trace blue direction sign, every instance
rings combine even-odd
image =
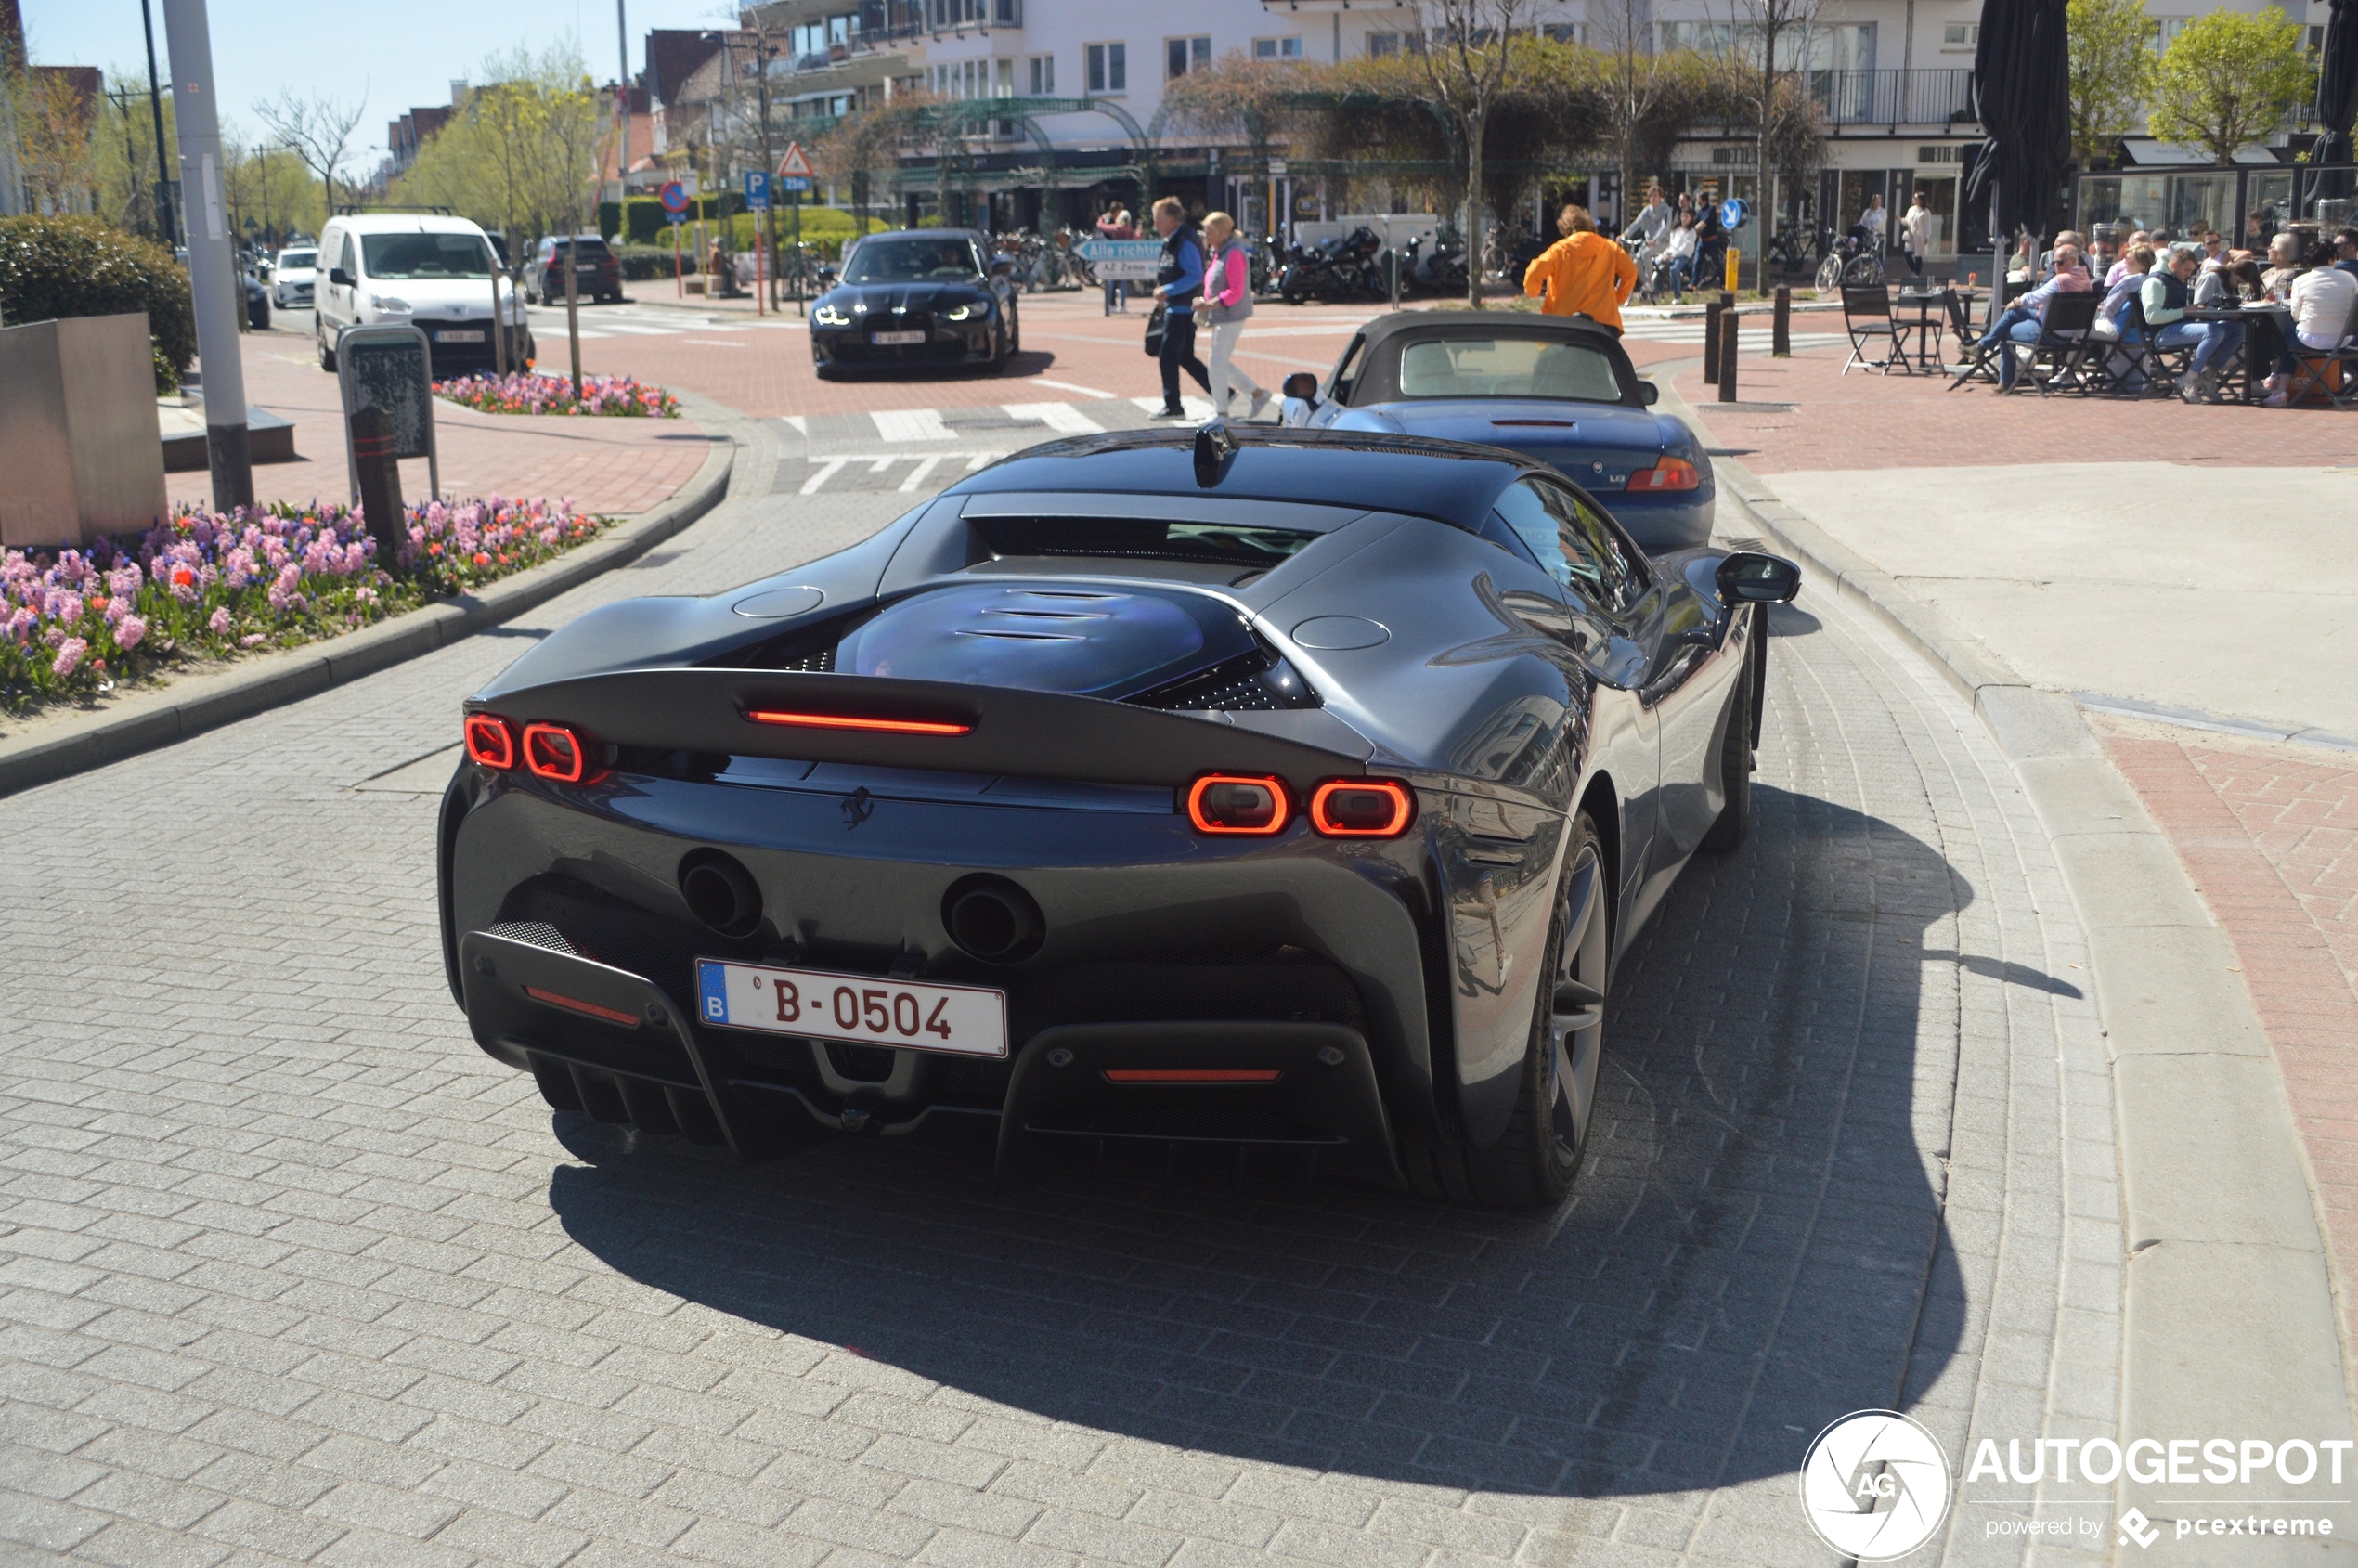
[[[770,176],[766,171],[749,170],[744,175],[745,198],[748,207],[758,210],[766,210],[771,204]]]
[[[801,194],[809,192],[813,182],[809,178],[800,176],[780,176],[777,182],[778,188],[784,193],[794,194]]]
[[[1143,281],[1154,279],[1159,269],[1164,243],[1159,240],[1116,240],[1098,238],[1082,241],[1072,248],[1091,267],[1101,281]]]

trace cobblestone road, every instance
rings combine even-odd
[[[859,1143],[752,1169],[548,1112],[529,1082],[477,1052],[446,991],[433,929],[431,829],[445,757],[460,697],[546,627],[626,593],[709,591],[860,538],[905,503],[900,495],[780,496],[771,426],[738,468],[736,499],[665,551],[515,625],[309,702],[0,804],[0,936],[12,958],[0,986],[0,1559],[128,1563],[1121,1563],[1823,1562],[1792,1490],[1808,1436],[1851,1408],[1898,1404],[1931,1424],[1962,1465],[1968,1436],[2098,1435],[2116,1409],[2120,1247],[2108,1095],[2068,903],[2012,775],[1944,686],[1824,596],[1781,615],[1754,844],[1688,874],[1619,980],[1595,1154],[1572,1203],[1549,1217],[1504,1216],[1183,1165],[998,1189],[977,1161]],[[2022,1560],[1988,1522],[2028,1516],[2031,1489],[1979,1484],[1950,1518],[1951,1561]]]

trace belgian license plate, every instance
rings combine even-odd
[[[710,1026],[895,1048],[996,1058],[1008,1055],[1004,992],[994,990],[701,959],[696,961],[701,1020]]]
[[[486,340],[486,333],[480,330],[438,330],[434,336],[436,343],[481,343]]]
[[[877,345],[907,345],[923,343],[928,339],[926,330],[906,330],[884,331],[871,333],[871,343]]]

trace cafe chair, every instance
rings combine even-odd
[[[2039,334],[2028,346],[2009,342],[1999,345],[1999,352],[2022,352],[2028,360],[2013,383],[2016,391],[2028,384],[2043,396],[2058,389],[2080,389],[2083,366],[2092,343],[2106,341],[2094,339],[2092,330],[2102,297],[2090,292],[2054,295],[2049,299]]]
[[[2299,407],[2313,398],[2322,406],[2347,408],[2358,403],[2358,304],[2354,304],[2337,346],[2325,351],[2296,343],[2292,349],[2292,373],[2285,387],[2287,404]]]
[[[1908,360],[1892,317],[1889,292],[1884,285],[1860,286],[1844,285],[1841,292],[1846,329],[1852,351],[1840,373],[1846,376],[1851,368],[1877,369],[1887,375],[1895,365],[1911,373],[1914,368]],[[1880,344],[1881,356],[1870,356],[1869,347]]]

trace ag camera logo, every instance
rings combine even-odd
[[[1885,1562],[1902,1557],[1923,1546],[1939,1528],[1951,1500],[1952,1476],[1944,1450],[1925,1427],[1897,1412],[1877,1409],[1854,1412],[1830,1424],[1812,1442],[1802,1464],[1799,1487],[1803,1510],[1816,1535],[1836,1552],[1861,1562]]]

